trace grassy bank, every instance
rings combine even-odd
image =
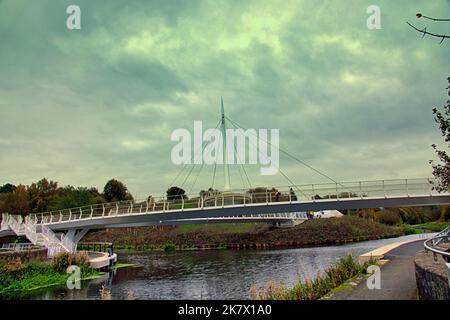
[[[402,228],[384,225],[370,220],[352,216],[345,216],[341,218],[320,219],[310,220],[292,228],[276,229],[264,224],[221,224],[199,225],[188,225],[177,227],[151,227],[112,229],[93,232],[87,235],[83,240],[87,242],[104,241],[113,242],[116,250],[163,250],[168,247],[180,249],[253,248],[296,247],[337,244],[399,236],[404,234]]]
[[[427,223],[419,224],[411,226],[413,228],[417,230],[426,231],[439,232],[450,226],[450,222],[436,221],[435,222],[431,222]]]
[[[264,288],[259,289],[254,285],[250,290],[251,298],[255,300],[314,300],[319,299],[330,293],[333,289],[337,288],[350,279],[351,279],[358,275],[366,273],[367,267],[376,263],[373,261],[369,261],[363,264],[359,264],[351,255],[347,255],[339,260],[336,264],[327,269],[323,275],[318,274],[314,280],[310,281],[307,279],[301,281],[292,288],[287,288],[281,284],[277,284],[272,281],[268,282]]]
[[[0,295],[10,296],[32,291],[52,286],[65,285],[69,276],[65,271],[66,269],[65,262],[59,261],[55,262],[35,261],[23,263],[19,260],[12,262],[0,264]],[[86,280],[94,278],[100,275],[99,272],[85,265],[81,265],[81,280]]]

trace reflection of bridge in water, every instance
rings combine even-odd
[[[208,191],[193,195],[177,195],[167,198],[151,198],[146,200],[108,203],[28,215],[25,219],[17,215],[2,214],[0,236],[11,235],[26,236],[32,244],[47,246],[50,257],[61,251],[74,252],[77,244],[88,230],[94,229],[201,223],[240,223],[251,222],[268,223],[279,226],[288,226],[303,222],[307,219],[304,213],[311,211],[395,207],[424,206],[450,204],[450,192],[438,193],[432,188],[438,182],[433,179],[406,179],[348,182],[338,182],[280,148],[281,152],[332,182],[321,184],[296,185],[280,169],[279,171],[289,183],[288,187],[266,188],[253,188],[243,165],[239,173],[245,188],[244,174],[251,189],[241,190],[231,189],[230,184],[229,168],[225,150],[223,150],[224,187],[222,192],[212,188]],[[245,130],[232,120],[225,116],[222,103],[222,117],[218,124],[224,133],[226,118],[235,127]],[[183,186],[192,172],[193,166],[181,186]],[[202,168],[200,168],[191,190],[195,184]],[[186,169],[186,164],[175,179]],[[216,172],[214,166],[213,187]],[[223,148],[226,146],[225,134]]]

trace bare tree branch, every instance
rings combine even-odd
[[[426,29],[426,26],[425,28],[421,30],[416,27],[408,22],[406,22],[408,25],[417,31],[423,34],[422,38],[423,37],[426,35],[429,35],[434,37],[441,38],[440,44],[441,43],[446,39],[450,37],[449,35],[441,34],[437,34],[430,32],[429,33]]]
[[[450,19],[442,19],[429,17],[421,14],[422,13],[418,13],[416,14],[417,18],[423,18],[428,19],[434,21],[450,21]]]

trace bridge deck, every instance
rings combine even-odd
[[[139,212],[137,207],[132,211],[123,213],[110,211],[106,216],[95,216],[92,210],[90,214],[74,214],[70,217],[61,215],[44,222],[51,230],[65,230],[75,228],[111,228],[121,226],[149,226],[153,225],[191,223],[196,219],[216,219],[213,221],[232,222],[244,222],[248,221],[273,223],[291,221],[297,216],[282,213],[289,213],[326,210],[334,210],[386,207],[399,207],[422,206],[450,204],[450,195],[444,194],[442,195],[426,195],[418,196],[362,198],[332,199],[326,199],[305,201],[277,202],[230,205],[225,205],[218,207],[210,207]],[[234,217],[235,221],[229,219]]]

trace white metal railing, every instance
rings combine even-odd
[[[53,231],[47,226],[46,225],[42,225],[42,230],[41,232],[45,240],[45,245],[48,249],[48,254],[51,258],[52,257],[61,252],[70,252],[69,248],[65,247],[61,240],[57,238]]]
[[[29,214],[24,224],[21,216],[15,216],[6,214],[2,215],[2,229],[10,228],[18,235],[25,235],[33,241],[37,241],[36,225],[45,226],[51,224],[99,218],[110,216],[144,214],[185,211],[202,209],[260,205],[264,204],[269,205],[287,203],[316,202],[333,200],[342,201],[354,199],[382,198],[424,196],[435,196],[440,195],[432,188],[436,181],[433,177],[424,179],[402,179],[328,183],[274,187],[270,189],[264,188],[256,188],[249,190],[234,190],[230,192],[205,192],[200,195],[196,194],[184,196],[153,198],[141,201],[137,200],[108,203],[34,214]],[[47,245],[58,245],[69,251],[75,245],[68,236],[58,240],[49,228],[45,227],[41,230]],[[282,213],[263,215],[255,213],[254,217],[283,217]]]
[[[37,247],[37,246],[31,243],[7,243],[2,245],[2,249],[9,250],[20,251],[29,250],[33,248]]]
[[[0,226],[0,231],[7,230],[8,230],[9,226],[8,223],[9,215],[6,213],[2,213],[2,220]]]
[[[329,201],[331,199],[342,201],[353,199],[382,198],[425,196],[436,196],[440,194],[433,187],[436,181],[433,177],[423,179],[402,179],[327,183],[275,187],[270,189],[262,188],[247,190],[240,189],[225,193],[217,192],[180,196],[170,198],[164,197],[156,198],[152,197],[148,200],[137,200],[107,203],[35,214],[30,215],[32,220],[39,224],[47,224],[90,219],[108,216],[139,214],[192,210],[219,207],[246,206],[261,204],[311,202]]]
[[[62,241],[58,239],[52,230],[46,225],[41,223],[41,232],[37,232],[36,226],[38,221],[35,216],[28,216],[24,219],[19,215],[14,215],[2,214],[2,227],[5,228],[9,227],[18,235],[25,235],[31,243],[27,245],[39,245],[39,239],[48,250],[48,255],[52,257],[57,254],[64,251],[69,251],[75,247],[73,242],[67,237]]]
[[[36,225],[30,222],[25,222],[24,225],[25,235],[30,242],[34,244],[37,244],[38,238],[38,234],[36,231]]]
[[[10,215],[8,218],[8,224],[11,229],[18,235],[25,235],[25,227],[23,223],[22,224],[23,220],[22,216],[18,215]]]
[[[424,246],[427,251],[430,251],[434,253],[436,259],[436,254],[442,255],[442,256],[450,258],[450,252],[447,252],[442,250],[438,248],[436,248],[436,246],[442,243],[450,243],[450,227],[447,227],[442,231],[432,238],[424,242]]]

